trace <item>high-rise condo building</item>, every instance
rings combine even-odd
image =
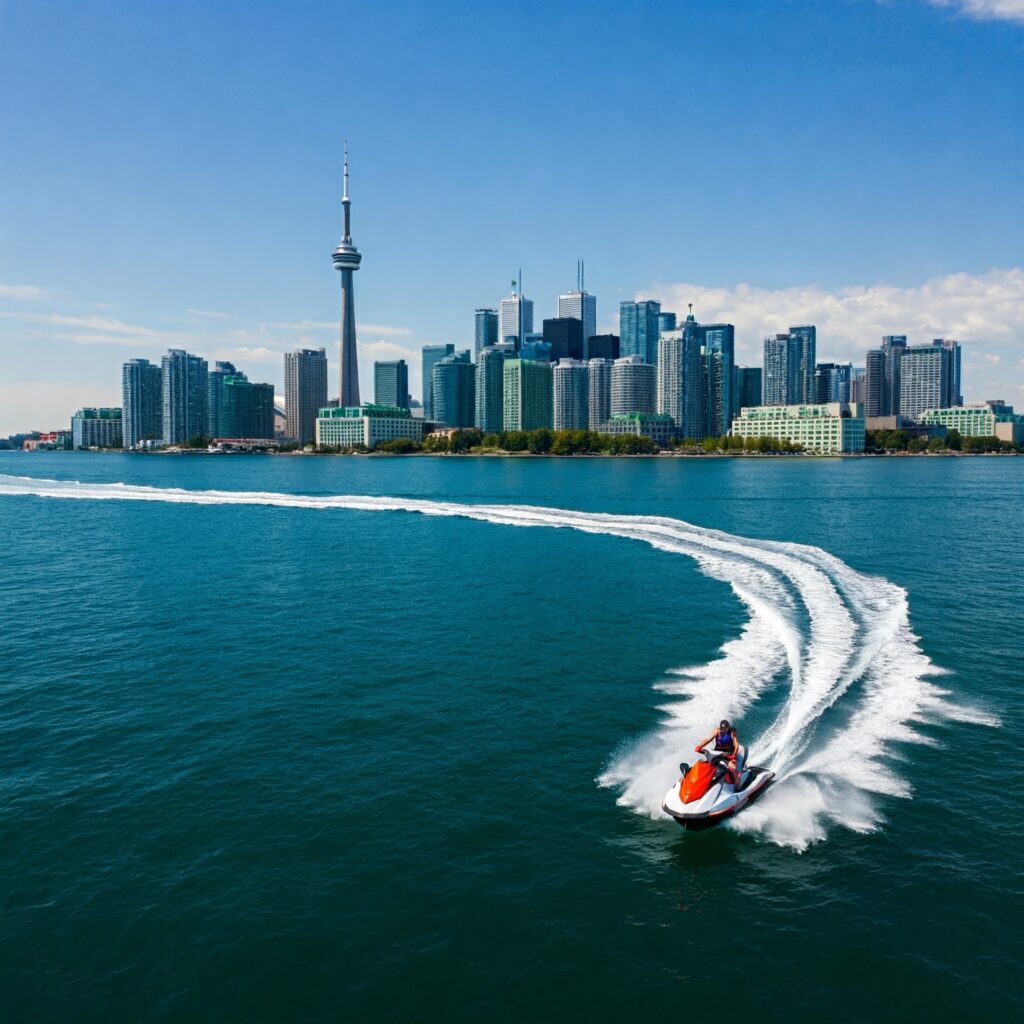
[[[646,300],[637,302],[621,302],[620,307],[620,351],[622,357],[639,356],[642,361],[653,365],[657,360],[657,346],[660,333],[659,324],[660,302],[653,300]]]
[[[143,442],[160,440],[162,433],[162,376],[160,367],[140,358],[127,361],[122,368],[122,385],[123,415],[122,420],[123,446],[128,450]]]
[[[592,336],[584,341],[584,358],[588,360],[596,358],[613,360],[619,358],[621,354],[620,345],[620,336],[612,334]]]
[[[179,349],[170,349],[161,361],[162,381],[162,420],[163,440],[166,445],[182,444],[197,436],[207,434],[208,392],[208,365],[206,360]]]
[[[659,331],[662,333],[669,331],[673,331],[677,329],[677,314],[674,312],[664,311],[659,313]]]
[[[514,346],[502,344],[485,347],[479,352],[476,365],[475,398],[476,402],[475,425],[485,432],[501,432],[504,428],[503,405],[504,379],[503,370],[505,359],[513,357],[515,353]]]
[[[450,344],[424,346],[422,350],[422,394],[423,418],[427,421],[434,420],[432,397],[432,373],[434,365],[442,359],[454,353],[454,344]]]
[[[497,344],[499,340],[499,319],[497,311],[491,308],[480,308],[475,310],[474,355],[478,357],[483,348]]]
[[[503,399],[504,429],[508,431],[526,431],[553,427],[553,396],[552,367],[550,363],[517,358],[505,360],[503,371],[504,392]]]
[[[847,404],[853,401],[851,393],[853,370],[852,363],[818,363],[816,370],[816,403],[821,404],[836,402]]]
[[[410,408],[410,399],[408,381],[408,367],[404,359],[389,361],[375,361],[374,366],[374,396],[376,405]]]
[[[71,422],[72,447],[76,449],[95,447],[106,448],[123,446],[122,409],[117,407],[88,407],[78,410],[73,416]]]
[[[775,335],[764,339],[763,386],[763,405],[781,405],[813,403],[816,396],[815,367],[816,349],[816,328],[811,325],[790,327],[789,333]]]
[[[864,411],[866,417],[881,417],[896,416],[900,414],[900,377],[901,359],[907,348],[907,336],[883,336],[881,348],[868,351],[866,358],[864,388]]]
[[[432,420],[449,427],[473,427],[475,420],[475,383],[476,369],[472,363],[470,351],[449,355],[435,363],[432,370]]]
[[[285,411],[287,436],[304,445],[314,441],[316,421],[320,408],[327,406],[327,360],[325,348],[309,349],[303,348],[284,354]]]
[[[219,398],[219,433],[210,435],[223,438],[274,439],[274,388],[272,384],[250,382],[244,374],[224,376]]]
[[[735,327],[731,324],[707,324],[700,327],[703,351],[703,377],[702,400],[704,407],[706,436],[719,437],[727,435],[737,408],[733,389],[735,365],[734,359]]]
[[[581,323],[579,319],[571,317],[561,317],[543,320],[543,340],[551,346],[551,362],[555,363],[562,359],[582,360],[584,352],[584,342]]]
[[[222,423],[222,415],[225,405],[223,397],[224,382],[227,377],[240,376],[243,380],[247,379],[244,374],[240,374],[231,362],[223,361],[216,361],[213,369],[208,370],[207,385],[207,433],[214,438],[226,438],[247,436],[229,432]]]
[[[907,347],[900,361],[900,382],[899,415],[911,420],[916,420],[927,410],[955,407],[959,396],[957,370],[959,362],[959,344],[950,340],[938,340],[929,345]]]
[[[654,413],[656,402],[656,366],[652,363],[647,363],[639,355],[629,355],[614,361],[611,376],[611,416],[633,413]]]
[[[611,418],[611,381],[613,360],[609,358],[593,358],[588,361],[588,421],[591,429],[596,429]]]
[[[353,273],[360,268],[361,255],[354,245],[351,237],[350,208],[351,203],[348,192],[348,159],[346,142],[344,160],[342,205],[343,209],[343,232],[341,241],[332,256],[332,263],[341,275],[340,356],[340,375],[339,408],[360,407],[360,400],[354,305]]]
[[[758,367],[736,367],[734,419],[742,408],[759,407],[762,403],[762,369]]]
[[[596,297],[585,290],[583,272],[583,261],[578,262],[577,289],[558,296],[558,318],[573,318],[581,322],[581,336],[584,344],[591,336],[596,335]],[[577,359],[581,356],[571,356]]]
[[[553,422],[555,430],[576,430],[587,429],[589,425],[589,376],[587,363],[580,360],[563,358],[553,366]]]
[[[691,311],[682,329],[667,332],[660,338],[657,365],[657,413],[672,417],[678,437],[702,439],[706,433],[703,393],[704,388],[700,325],[696,323]]]
[[[953,392],[954,406],[963,406],[963,396],[961,390],[961,357],[962,349],[958,342],[952,339],[933,339],[932,346],[941,346],[948,349],[952,352]]]
[[[500,302],[499,340],[503,342],[512,340],[517,349],[521,348],[526,334],[533,332],[534,312],[533,301],[524,297],[522,293],[520,272],[519,280],[512,282],[512,294]]]
[[[850,404],[863,405],[865,402],[865,367],[853,367],[851,372],[850,389]]]
[[[805,403],[814,403],[816,395],[815,369],[816,365],[816,327],[812,325],[801,325],[788,328],[793,350],[795,389],[798,396],[795,401]]]

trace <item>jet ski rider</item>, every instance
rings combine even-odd
[[[727,719],[722,719],[718,727],[694,749],[697,753],[701,753],[704,747],[714,740],[714,751],[727,754],[727,764],[732,776],[734,787],[738,788],[740,781],[740,772],[742,765],[741,750],[736,730]]]

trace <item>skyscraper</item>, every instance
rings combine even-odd
[[[654,413],[656,402],[656,368],[654,364],[644,362],[639,355],[629,355],[614,361],[611,374],[611,393],[610,410],[612,416],[634,413]]]
[[[350,199],[348,193],[348,162],[346,141],[345,147],[343,181],[343,233],[341,241],[332,256],[332,264],[341,274],[340,361],[340,379],[339,404],[341,408],[360,406],[354,299],[353,274],[360,267],[361,255],[352,242],[350,219]]]
[[[451,427],[473,427],[475,419],[475,379],[476,371],[471,360],[470,352],[466,350],[460,353],[448,355],[434,364],[432,371],[432,418],[435,422]]]
[[[408,367],[404,359],[389,361],[375,361],[374,366],[374,404],[403,408],[409,408],[410,402],[408,383]]]
[[[813,404],[816,399],[815,369],[816,365],[816,327],[812,324],[789,327],[792,350],[792,368],[795,402],[805,404]]]
[[[960,406],[964,404],[961,389],[961,346],[954,339],[933,339],[932,346],[941,346],[949,349],[952,353],[952,365],[953,381],[952,388],[953,406]]]
[[[732,420],[737,411],[734,392],[734,343],[735,327],[731,324],[708,324],[700,327],[703,350],[703,376],[702,400],[704,407],[706,436],[719,437],[729,434]]]
[[[899,414],[911,420],[917,420],[925,410],[950,408],[957,405],[958,395],[957,369],[959,362],[959,347],[956,342],[939,339],[928,345],[906,347],[900,362],[900,387]]]
[[[284,355],[285,406],[288,436],[303,445],[315,441],[316,421],[319,409],[327,405],[327,360],[325,348],[313,349],[299,349]]]
[[[847,404],[853,401],[851,394],[853,368],[851,363],[818,363],[816,370],[816,392],[815,403],[820,404],[835,402]]]
[[[656,407],[658,413],[670,416],[674,420],[677,436],[701,440],[707,433],[704,397],[704,375],[701,351],[701,327],[696,322],[691,311],[682,329],[667,332],[660,338],[657,365],[657,390]],[[650,411],[645,409],[627,411]]]
[[[423,418],[428,421],[433,420],[432,383],[432,371],[435,364],[442,359],[454,353],[454,344],[424,346],[422,350],[422,392]]]
[[[123,447],[130,449],[147,440],[158,440],[162,434],[162,379],[161,368],[144,359],[131,359],[122,365],[123,432]]]
[[[674,312],[664,311],[659,314],[659,332],[663,333],[667,331],[673,331],[677,329],[677,314]]]
[[[225,437],[234,437],[249,436],[231,433],[225,429],[221,422],[221,415],[224,408],[223,395],[223,387],[226,377],[239,375],[235,367],[231,362],[217,361],[213,369],[208,371],[207,384],[207,432],[212,438]],[[246,379],[244,374],[241,374],[242,380]]]
[[[168,445],[185,443],[194,437],[207,434],[208,381],[207,362],[203,359],[179,349],[170,349],[161,361],[162,383],[162,426],[164,443]]]
[[[553,366],[553,424],[555,430],[574,430],[587,429],[589,422],[589,383],[588,364],[580,360],[563,359]]]
[[[506,431],[526,431],[553,427],[553,399],[552,368],[550,363],[517,358],[505,359],[503,370],[503,382],[504,386],[503,403],[504,427]]]
[[[523,296],[521,286],[521,271],[518,280],[512,282],[512,294],[500,302],[499,340],[503,342],[512,339],[517,348],[522,346],[524,335],[533,331],[533,302]]]
[[[572,318],[580,320],[582,329],[581,334],[584,345],[591,336],[596,335],[596,297],[586,292],[584,285],[583,268],[583,262],[579,260],[577,271],[577,289],[558,296],[558,318]]]
[[[900,414],[900,381],[902,356],[907,350],[907,336],[891,336],[883,336],[881,348],[868,351],[866,358],[864,387],[865,397],[865,415],[869,417],[895,416]]]
[[[503,396],[504,382],[503,367],[506,358],[514,356],[514,347],[502,344],[487,347],[479,352],[476,365],[475,402],[476,400],[475,425],[485,432],[498,432],[504,429],[503,408]]]
[[[474,353],[478,358],[482,348],[499,343],[499,318],[497,312],[491,308],[480,308],[475,310],[475,330]]]
[[[590,359],[597,358],[613,360],[620,357],[621,353],[620,346],[620,336],[612,334],[595,335],[584,341],[584,359],[589,361]]]
[[[814,404],[816,397],[815,370],[816,346],[816,328],[812,325],[790,327],[789,333],[776,335],[764,339],[763,388],[763,404],[767,406],[798,404]]]
[[[272,384],[250,382],[244,374],[224,376],[219,396],[219,432],[215,436],[227,438],[274,439],[274,388]]]
[[[545,319],[542,324],[543,328],[543,340],[551,346],[551,362],[556,363],[561,359],[582,360],[584,353],[584,342],[581,321],[573,317],[558,317],[560,318]]]
[[[609,420],[611,415],[611,379],[613,359],[593,358],[588,361],[588,420],[590,429],[596,429]]]
[[[762,369],[758,367],[735,367],[735,401],[733,418],[737,416],[742,408],[759,407],[762,403]]]
[[[646,300],[637,302],[621,302],[620,307],[620,351],[622,357],[639,356],[642,361],[653,365],[657,360],[657,346],[660,332],[659,327],[660,302],[653,300]]]

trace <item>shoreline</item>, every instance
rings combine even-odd
[[[1020,457],[1023,452],[963,452],[959,451],[923,452],[892,451],[888,452],[800,453],[734,452],[683,452],[665,451],[654,453],[587,453],[565,454],[493,451],[473,452],[387,452],[363,451],[341,452],[289,451],[230,451],[184,450],[128,451],[121,449],[39,449],[28,451],[17,449],[0,449],[0,453],[25,454],[85,454],[102,455],[121,454],[135,456],[238,456],[311,457],[319,458],[352,457],[382,459],[421,458],[468,458],[555,459],[561,460],[580,459],[610,460],[615,459],[706,459],[777,460],[895,458],[937,458]]]

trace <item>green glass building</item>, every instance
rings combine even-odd
[[[526,431],[544,428],[553,429],[553,377],[551,364],[525,359],[507,359],[503,365],[503,422],[505,431]]]

